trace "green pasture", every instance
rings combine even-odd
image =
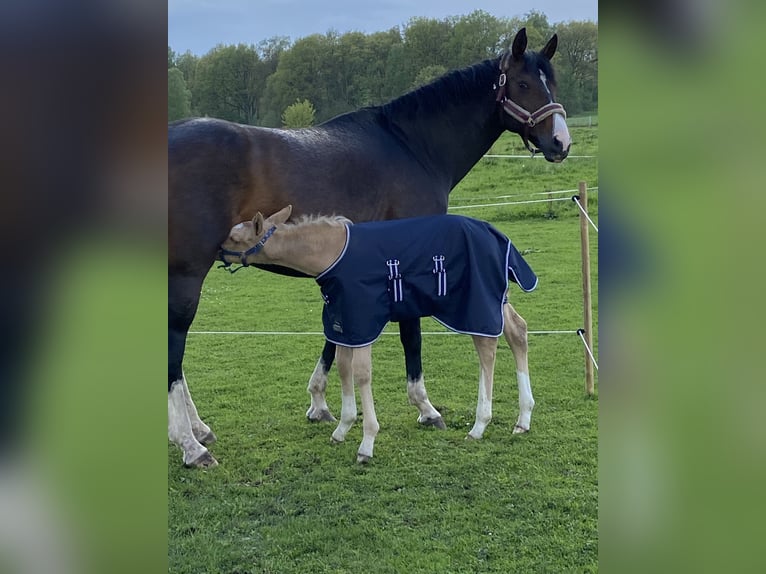
[[[304,415],[310,400],[305,388],[321,349],[321,297],[312,279],[287,278],[247,268],[231,275],[213,267],[205,283],[200,306],[188,340],[184,368],[200,413],[220,438],[210,449],[221,465],[206,471],[183,469],[178,448],[168,445],[169,531],[169,571],[173,573],[354,573],[596,572],[598,568],[597,398],[584,395],[584,347],[576,334],[530,334],[529,343],[530,374],[536,403],[529,435],[511,434],[519,410],[513,356],[502,339],[497,353],[493,417],[482,441],[465,441],[476,407],[478,363],[470,337],[449,334],[432,319],[423,319],[423,364],[429,396],[448,424],[445,431],[418,428],[416,409],[407,402],[403,355],[394,323],[373,347],[373,389],[380,428],[373,460],[366,466],[356,465],[355,454],[362,434],[360,418],[343,445],[331,445],[332,424],[308,424]],[[581,260],[578,211],[572,201],[486,207],[452,211],[490,221],[509,236],[539,276],[538,290],[525,294],[512,284],[509,297],[532,331],[575,330],[582,326]],[[535,193],[575,189],[579,180],[598,187],[596,158],[570,159],[556,166],[541,159],[483,159],[451,194],[451,207],[540,199]],[[573,128],[573,155],[597,155],[597,130]],[[529,155],[516,137],[506,136],[493,147],[492,154]],[[598,260],[597,235],[591,230],[594,319],[597,328]],[[336,417],[340,412],[340,391],[336,369],[332,369],[327,399]],[[205,334],[201,331],[289,332],[294,334]],[[592,189],[589,210],[597,224],[598,192]]]

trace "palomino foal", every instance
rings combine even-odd
[[[536,287],[537,279],[508,238],[487,223],[465,217],[446,215],[353,225],[344,218],[315,217],[288,224],[291,205],[265,219],[259,211],[252,220],[235,225],[220,250],[221,259],[226,263],[283,265],[315,277],[325,300],[323,319],[325,337],[337,345],[337,359],[342,391],[341,419],[332,435],[333,442],[343,442],[357,415],[354,382],[359,387],[363,416],[363,439],[357,453],[357,462],[367,462],[373,455],[374,442],[379,429],[371,387],[371,345],[379,336],[388,321],[398,321],[405,318],[431,316],[452,330],[471,335],[481,363],[475,423],[466,438],[480,439],[492,417],[492,398],[495,354],[499,335],[504,334],[516,361],[520,411],[513,433],[529,431],[534,404],[528,371],[526,322],[506,300],[509,277],[527,292]],[[416,393],[409,399],[423,411]],[[367,271],[366,263],[373,264],[373,271]],[[425,280],[425,288],[418,285],[421,279]]]

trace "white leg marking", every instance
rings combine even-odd
[[[527,372],[517,371],[517,378],[519,393],[519,398],[520,414],[513,432],[516,433],[525,432],[529,430],[531,422],[531,415],[535,403],[532,394],[529,375]]]
[[[187,411],[193,432],[196,439],[203,444],[212,444],[216,439],[209,426],[204,423],[199,416],[197,410],[190,393],[185,375],[182,375],[182,384]]]
[[[353,369],[354,381],[359,388],[363,417],[363,439],[357,453],[357,462],[362,463],[367,462],[373,457],[374,442],[379,430],[379,424],[377,420],[371,386],[371,345],[353,350]]]
[[[336,442],[343,442],[348,431],[356,420],[357,413],[354,386],[352,366],[353,354],[354,349],[347,347],[337,346],[336,351],[336,362],[341,382],[341,389],[342,397],[340,421],[332,434],[332,440]]]
[[[479,356],[480,366],[480,371],[477,406],[476,411],[476,419],[473,427],[468,434],[468,438],[479,439],[482,437],[484,432],[492,417],[492,402],[494,367],[497,342],[497,338],[474,336],[473,338],[476,349]]]
[[[206,448],[195,438],[187,408],[184,389],[182,379],[173,383],[168,394],[168,438],[183,450],[183,460],[185,465],[192,465],[200,459],[210,456]]]
[[[307,390],[311,397],[311,404],[306,414],[307,418],[314,421],[331,420],[335,420],[329,410],[326,400],[326,396],[327,376],[324,362],[320,356],[308,383]]]
[[[519,395],[520,414],[513,432],[518,433],[527,432],[530,428],[532,411],[535,403],[532,394],[528,366],[527,323],[513,308],[510,304],[505,304],[504,309],[504,335],[513,353],[516,364]]]
[[[441,415],[432,405],[428,398],[422,375],[416,380],[412,380],[408,378],[407,390],[409,403],[417,407],[420,414],[418,418],[419,423],[441,419]]]

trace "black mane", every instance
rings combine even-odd
[[[486,83],[486,94],[493,94],[493,85],[497,79],[499,58],[484,61],[465,68],[451,71],[430,83],[417,88],[381,106],[382,112],[387,115],[394,115],[425,109],[441,109],[447,106],[452,106],[467,99],[476,97],[476,84]]]

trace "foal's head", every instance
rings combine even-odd
[[[283,224],[289,218],[293,207],[289,205],[265,219],[259,211],[252,220],[239,223],[231,229],[228,237],[222,244],[219,253],[220,259],[226,263],[236,262],[246,266],[251,263],[268,261],[261,253],[266,242],[276,230],[277,225]]]

